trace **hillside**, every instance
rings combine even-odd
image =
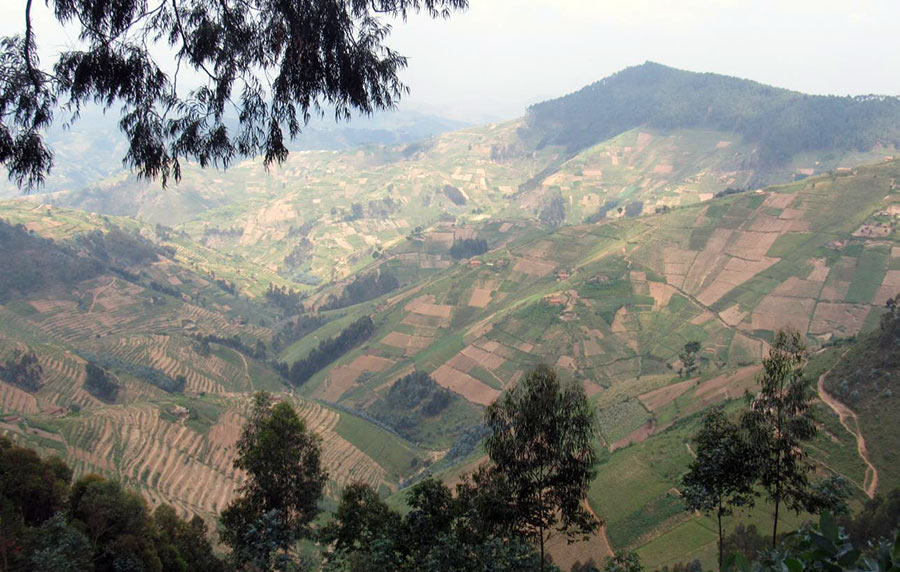
[[[224,174],[188,167],[181,185],[165,190],[118,175],[85,191],[44,194],[0,203],[0,236],[12,270],[0,278],[0,433],[65,457],[79,475],[93,470],[116,477],[151,499],[211,517],[222,508],[242,479],[232,468],[233,446],[253,392],[264,388],[293,403],[323,438],[331,499],[346,483],[362,480],[388,496],[430,471],[451,482],[478,462],[482,409],[538,362],[553,364],[565,381],[582,384],[598,412],[596,442],[603,460],[589,498],[591,509],[608,522],[604,534],[576,549],[555,548],[558,558],[601,559],[608,551],[637,550],[651,567],[696,556],[709,560],[715,535],[710,521],[683,512],[676,483],[690,460],[688,443],[703,410],[713,403],[737,402],[754,381],[774,330],[788,326],[798,329],[813,349],[832,344],[809,369],[824,374],[848,341],[878,327],[886,300],[899,291],[900,160],[886,160],[883,146],[806,151],[783,163],[760,162],[760,145],[737,123],[660,124],[646,119],[577,149],[548,138],[531,118],[448,133],[415,144],[364,147],[353,151],[296,153],[268,174],[257,161],[245,161]],[[891,465],[894,438],[877,427],[892,401],[869,398],[885,390],[887,367],[866,379],[867,349],[850,369],[833,369],[849,389],[828,380],[829,393],[860,410],[856,428],[823,402],[816,406],[824,429],[812,453],[824,474],[841,473],[853,484],[857,497],[898,484]],[[646,66],[622,74],[652,95],[659,74],[682,91],[694,75]],[[683,376],[679,354],[688,342],[699,342],[698,371]],[[869,437],[879,486],[858,447],[859,429]],[[87,363],[102,369],[119,388],[105,395]],[[730,523],[758,521],[766,507],[758,507]],[[732,85],[715,75],[713,87]],[[785,103],[794,96],[775,90]]]
[[[547,144],[564,146],[571,151],[576,151],[640,126],[662,130],[705,129],[738,133],[747,143],[757,146],[753,162],[763,167],[788,164],[795,155],[808,152],[829,152],[868,151],[877,146],[896,147],[900,141],[900,98],[879,96],[841,97],[807,95],[728,76],[682,71],[651,62],[624,70],[564,97],[533,105],[529,109],[529,125],[542,133]]]
[[[275,333],[276,312],[265,304],[233,295],[229,282],[206,273],[201,274],[175,258],[176,247],[160,247],[150,229],[124,219],[106,219],[58,209],[25,210],[20,202],[3,206],[0,218],[25,224],[19,227],[0,221],[5,253],[16,271],[4,272],[0,285],[0,360],[7,371],[21,354],[34,354],[40,373],[30,377],[0,373],[0,431],[40,449],[62,455],[79,475],[94,471],[115,477],[155,502],[166,501],[186,513],[215,514],[224,507],[243,477],[233,469],[233,445],[242,427],[252,391],[269,390],[291,399],[283,380],[267,363],[266,348]],[[362,480],[386,492],[397,488],[401,478],[416,471],[430,454],[351,415],[293,397],[305,421],[323,437],[332,492],[348,482]],[[89,385],[88,362],[101,367],[119,388],[103,395]],[[32,233],[47,233],[53,240]]]

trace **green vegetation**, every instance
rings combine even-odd
[[[759,145],[762,164],[785,164],[796,155],[811,151],[854,151],[873,148],[879,142],[900,143],[900,98],[883,98],[810,96],[721,75],[686,72],[648,62],[624,70],[567,96],[534,105],[529,108],[529,125],[544,134],[551,143],[562,145],[571,151],[579,150],[639,126],[671,130],[682,128],[734,130],[747,140]]]

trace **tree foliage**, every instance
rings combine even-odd
[[[117,398],[121,388],[119,384],[115,382],[112,375],[102,367],[90,361],[85,364],[86,378],[84,384],[84,389],[93,396],[103,401],[110,403],[114,402]]]
[[[773,544],[777,539],[778,518],[781,506],[797,512],[817,509],[810,485],[809,476],[812,466],[802,445],[817,435],[817,429],[811,408],[814,393],[809,380],[803,376],[802,368],[806,353],[805,346],[799,333],[791,331],[777,331],[768,356],[763,362],[763,373],[760,379],[760,391],[750,399],[750,406],[742,418],[742,424],[747,431],[757,465],[759,482],[774,506],[773,531]]]
[[[280,402],[273,406],[270,395],[261,392],[254,396],[253,409],[238,441],[235,468],[246,472],[247,479],[240,489],[239,494],[222,513],[222,539],[232,550],[232,559],[238,569],[264,565],[263,570],[277,569],[282,559],[297,540],[310,535],[309,524],[319,512],[318,504],[328,477],[321,465],[321,446],[319,437],[307,429],[289,402]]]
[[[687,510],[715,514],[718,523],[719,553],[719,568],[723,561],[723,543],[722,518],[732,513],[732,508],[753,504],[753,483],[755,478],[751,447],[745,439],[739,426],[728,419],[722,409],[717,407],[712,409],[705,415],[700,429],[694,438],[696,457],[690,464],[689,471],[682,479],[682,493]]]
[[[348,351],[369,338],[375,330],[375,324],[369,316],[364,316],[344,328],[338,336],[322,340],[319,345],[311,350],[307,357],[297,361],[289,368],[289,379],[295,385],[301,385],[322,369]]]
[[[472,501],[474,497],[466,493],[454,495],[446,485],[432,478],[427,478],[409,489],[406,499],[411,511],[402,516],[391,508],[367,485],[359,483],[350,485],[344,490],[333,521],[323,528],[321,539],[330,548],[324,568],[328,572],[364,572],[375,570],[382,572],[532,572],[537,566],[537,556],[532,548],[518,539],[498,535],[496,530],[475,528],[477,507]]]
[[[586,537],[597,529],[599,522],[585,506],[587,489],[595,474],[596,455],[592,443],[594,436],[594,416],[581,384],[561,385],[554,369],[544,364],[531,371],[513,388],[488,407],[485,413],[485,424],[491,432],[484,442],[491,461],[490,480],[503,492],[494,499],[507,505],[499,508],[498,520],[539,544],[543,564],[546,542],[554,532],[563,534],[569,539]]]
[[[203,165],[227,165],[239,156],[264,154],[266,165],[286,158],[285,132],[293,139],[312,115],[332,106],[336,118],[349,119],[353,111],[367,113],[393,107],[407,89],[397,75],[406,65],[406,59],[385,44],[391,28],[380,16],[405,16],[421,10],[433,17],[444,17],[467,6],[467,0],[301,0],[293,3],[274,0],[177,0],[154,2],[143,0],[52,0],[49,4],[57,21],[78,27],[79,46],[61,53],[52,67],[42,66],[37,56],[39,40],[27,2],[24,34],[0,39],[0,162],[19,186],[31,190],[42,183],[54,159],[42,136],[60,109],[73,118],[89,103],[121,108],[120,127],[129,141],[124,161],[143,177],[179,178],[183,161],[190,159]],[[202,77],[203,84],[182,97],[178,84],[180,70],[192,70]],[[175,72],[171,73],[153,55],[162,52],[173,55]]]
[[[0,366],[0,379],[17,386],[26,391],[35,392],[40,389],[42,383],[43,369],[36,355],[33,351],[23,351],[16,349],[11,356],[4,361]]]

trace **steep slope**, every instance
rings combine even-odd
[[[0,432],[63,456],[79,475],[92,471],[114,476],[155,502],[166,501],[186,512],[213,515],[224,508],[243,476],[233,469],[234,444],[245,419],[251,393],[260,390],[285,392],[285,382],[265,361],[266,346],[272,341],[276,310],[234,294],[226,281],[183,265],[173,246],[163,247],[130,230],[153,236],[149,229],[121,219],[104,219],[58,209],[26,210],[27,202],[0,204],[0,217],[25,224],[17,227],[0,220],[0,232],[9,269],[0,279]],[[323,437],[324,461],[331,477],[331,493],[350,481],[364,481],[384,491],[395,489],[403,478],[415,472],[429,454],[404,442],[399,437],[348,414],[295,398],[306,422]],[[100,393],[89,384],[88,362],[102,367],[119,387],[116,393]],[[10,373],[19,356],[34,354],[39,374],[25,377]],[[44,231],[56,240],[31,234]]]
[[[566,146],[570,150],[579,150],[639,126],[666,130],[689,129],[708,129],[738,133],[747,142],[757,146],[756,162],[761,166],[783,165],[802,152],[821,152],[867,151],[879,145],[891,147],[900,144],[900,98],[876,96],[846,97],[812,96],[722,75],[681,71],[651,62],[629,68],[564,97],[529,107],[529,123],[544,134],[546,143]]]

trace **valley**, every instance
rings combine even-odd
[[[842,474],[853,487],[853,503],[900,485],[895,460],[892,363],[868,377],[863,370],[888,300],[900,292],[900,162],[887,135],[870,148],[799,148],[780,163],[760,160],[760,142],[723,122],[667,125],[645,117],[600,140],[567,141],[534,114],[520,120],[447,132],[415,143],[295,153],[267,172],[259,160],[247,160],[223,172],[188,166],[180,184],[165,188],[121,173],[84,187],[0,201],[0,228],[8,258],[0,288],[0,358],[33,351],[43,371],[36,391],[0,380],[0,434],[67,461],[78,476],[93,472],[115,478],[153,503],[171,503],[180,514],[216,518],[245,478],[234,466],[235,444],[257,390],[294,405],[307,426],[321,435],[329,509],[347,484],[365,482],[395,506],[403,506],[404,488],[432,473],[450,483],[486,458],[480,443],[483,409],[540,363],[553,365],[564,382],[582,385],[596,413],[598,472],[588,494],[589,509],[606,522],[602,535],[576,547],[550,546],[561,566],[634,549],[651,568],[696,558],[715,561],[715,520],[686,512],[677,486],[692,457],[690,442],[706,409],[718,403],[735,412],[755,383],[775,331],[790,326],[817,352],[806,368],[824,398],[815,405],[821,432],[809,449],[821,476]],[[112,400],[89,388],[88,362],[109,371],[119,388]],[[299,381],[294,367],[332,340],[334,347]],[[762,520],[764,504],[731,518],[729,527]],[[334,342],[368,318],[372,326],[350,344]],[[694,370],[680,356],[691,341],[699,344]],[[787,522],[796,526],[806,517],[790,514]]]

